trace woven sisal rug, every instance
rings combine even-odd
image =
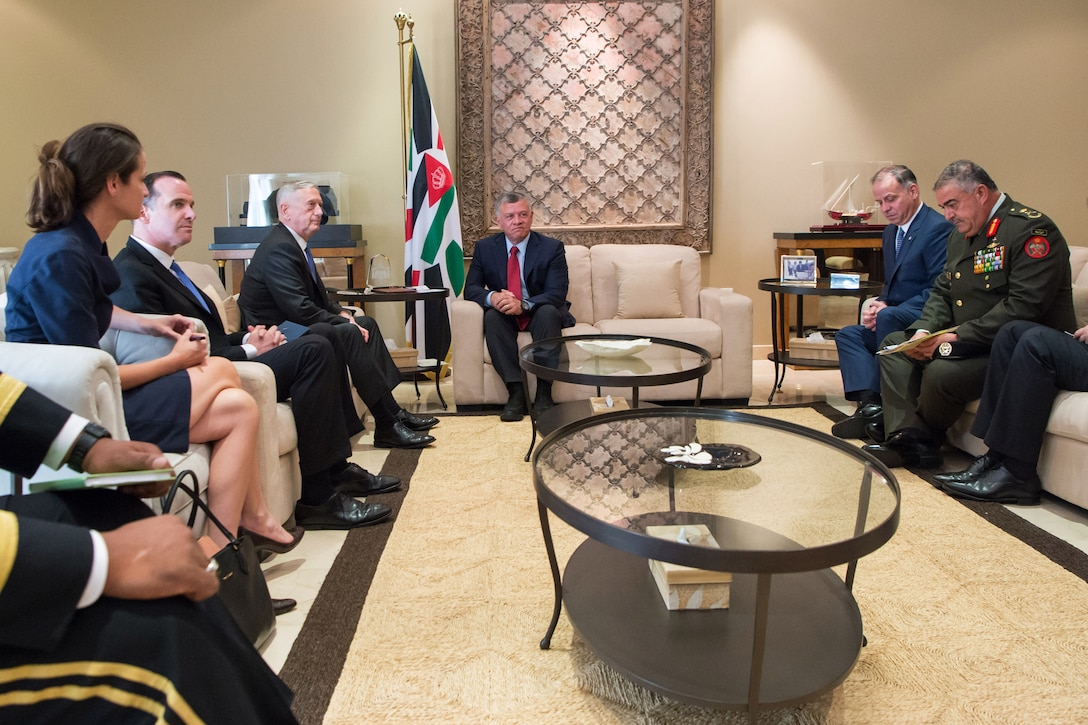
[[[303,723],[741,723],[747,716],[678,704],[632,685],[595,659],[563,617],[548,652],[538,649],[551,613],[552,591],[528,464],[522,461],[530,430],[528,424],[503,424],[494,416],[444,417],[438,444],[413,460],[408,453],[389,461],[411,479],[384,548],[368,530],[353,531],[331,573],[311,614],[281,674],[299,695],[295,710]],[[760,723],[1070,723],[1083,721],[1088,708],[1088,584],[1074,572],[1088,573],[1088,557],[994,505],[962,506],[910,472],[898,471],[903,497],[901,525],[891,542],[859,563],[854,588],[868,640],[850,677],[830,694],[802,706],[762,714]],[[828,432],[832,420],[812,407],[750,410]],[[553,518],[552,527],[562,562],[585,537]],[[365,559],[380,557],[367,590]]]

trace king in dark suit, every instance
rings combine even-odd
[[[881,168],[872,179],[873,196],[889,223],[883,233],[884,288],[881,295],[865,312],[861,324],[846,327],[836,333],[835,340],[846,400],[858,401],[855,414],[833,426],[832,433],[841,438],[863,438],[868,425],[882,426],[882,406],[880,392],[880,370],[876,355],[879,344],[888,334],[905,329],[919,317],[934,280],[945,264],[947,241],[954,227],[941,215],[921,202],[915,174],[906,166],[894,165]]]
[[[122,284],[111,296],[115,304],[129,311],[158,314],[181,314],[202,320],[208,330],[210,353],[233,360],[250,360],[269,366],[275,374],[278,400],[291,399],[298,439],[299,462],[303,479],[302,496],[295,513],[297,522],[305,528],[349,528],[378,522],[391,513],[386,505],[357,502],[352,497],[396,490],[400,481],[393,476],[375,475],[346,460],[351,456],[351,437],[363,429],[352,403],[344,366],[339,365],[331,343],[320,334],[306,335],[288,343],[276,329],[259,328],[227,334],[214,302],[194,284],[172,258],[177,249],[191,241],[194,213],[191,189],[180,173],[169,171],[150,174],[144,179],[149,191],[141,217],[135,221],[133,235],[114,260]]]
[[[484,308],[484,334],[491,360],[510,393],[500,417],[502,421],[519,421],[527,411],[526,392],[523,388],[517,356],[517,336],[519,331],[528,329],[534,341],[559,336],[562,328],[573,326],[575,322],[569,311],[570,304],[566,299],[569,281],[564,247],[561,241],[531,231],[532,213],[528,200],[522,194],[506,193],[499,197],[495,206],[496,223],[503,232],[476,242],[463,296]],[[551,407],[550,382],[538,380],[534,408],[539,413]],[[557,348],[544,354],[555,357],[560,352]],[[548,365],[548,359],[537,361]]]
[[[393,399],[392,390],[401,382],[401,374],[391,357],[376,322],[366,315],[354,316],[330,298],[316,270],[307,243],[320,226],[323,211],[319,191],[313,183],[303,181],[285,184],[276,195],[279,221],[260,244],[251,261],[241,284],[239,302],[244,324],[272,326],[288,321],[309,327],[311,333],[322,334],[331,342],[338,357],[350,372],[352,382],[374,417],[376,426],[374,441],[375,447],[422,448],[433,442],[435,438],[424,432],[438,424],[438,418],[409,414]]]

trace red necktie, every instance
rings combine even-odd
[[[512,246],[510,252],[507,271],[508,279],[507,288],[510,293],[519,299],[522,299],[521,276],[521,271],[518,259],[518,247]],[[518,330],[523,330],[527,329],[529,318],[527,314],[517,315],[517,319]]]

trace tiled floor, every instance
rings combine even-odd
[[[270,559],[265,569],[273,597],[293,597],[300,603],[296,610],[277,619],[277,631],[263,653],[270,665],[278,671],[287,658],[292,644],[319,589],[345,538],[345,532],[309,531],[294,552]],[[797,370],[789,369],[781,389],[775,396],[774,404],[792,404],[825,401],[845,412],[852,412],[854,404],[844,399],[839,372],[835,370]],[[1088,552],[1088,511],[1046,497],[1040,507],[1008,507],[1014,512],[1054,535]],[[395,395],[404,407],[415,412],[441,411],[441,406],[434,385],[421,383],[418,402],[412,385],[402,384]],[[774,379],[772,362],[758,358],[754,364],[752,405],[765,405]],[[385,451],[373,448],[369,431],[355,443],[352,460],[372,471],[380,470],[386,455]],[[966,466],[970,459],[952,454],[946,462],[946,469],[955,470]],[[442,382],[442,394],[452,411],[454,403],[452,383],[448,379]],[[435,434],[441,445],[441,426]]]

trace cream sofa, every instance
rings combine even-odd
[[[103,349],[3,342],[5,295],[0,294],[0,370],[13,375],[77,413],[107,428],[115,438],[129,439],[121,399],[120,383],[114,354],[128,355],[136,344],[162,344],[146,336],[110,331],[101,342]],[[259,424],[257,453],[261,484],[270,512],[281,521],[288,521],[301,492],[301,474],[298,466],[297,435],[289,404],[277,403],[275,379],[270,367],[251,362],[236,362],[236,366],[244,389],[256,399],[259,412]],[[194,443],[185,454],[170,454],[176,470],[190,468],[197,474],[202,486],[206,486],[210,447]],[[72,475],[65,468],[57,473],[43,467],[31,481]],[[207,266],[183,264],[189,273],[203,266],[218,284],[218,277]]]
[[[712,368],[703,381],[702,400],[746,403],[752,392],[752,300],[729,289],[702,287],[700,257],[692,248],[670,245],[606,245],[565,247],[569,274],[569,298],[576,326],[562,330],[564,335],[608,333],[661,337],[684,341],[705,348],[712,357]],[[508,397],[505,386],[494,369],[483,338],[483,310],[477,303],[458,298],[451,303],[453,381],[457,407],[463,409],[504,403]],[[673,385],[639,389],[641,400],[693,400],[697,381]],[[594,396],[593,388],[556,382],[552,396],[559,402]],[[519,333],[519,346],[532,341],[528,332]],[[604,390],[626,396],[629,391],[621,388]],[[659,316],[682,311],[682,316]]]
[[[1038,471],[1045,490],[1082,508],[1088,508],[1088,486],[1085,481],[1088,470],[1088,392],[1076,392],[1062,391],[1053,405],[1038,465]],[[1088,247],[1070,247],[1074,299],[1078,327],[1088,324]],[[985,444],[969,432],[977,411],[978,401],[974,401],[949,432],[949,443],[973,455],[979,455],[987,450]]]

